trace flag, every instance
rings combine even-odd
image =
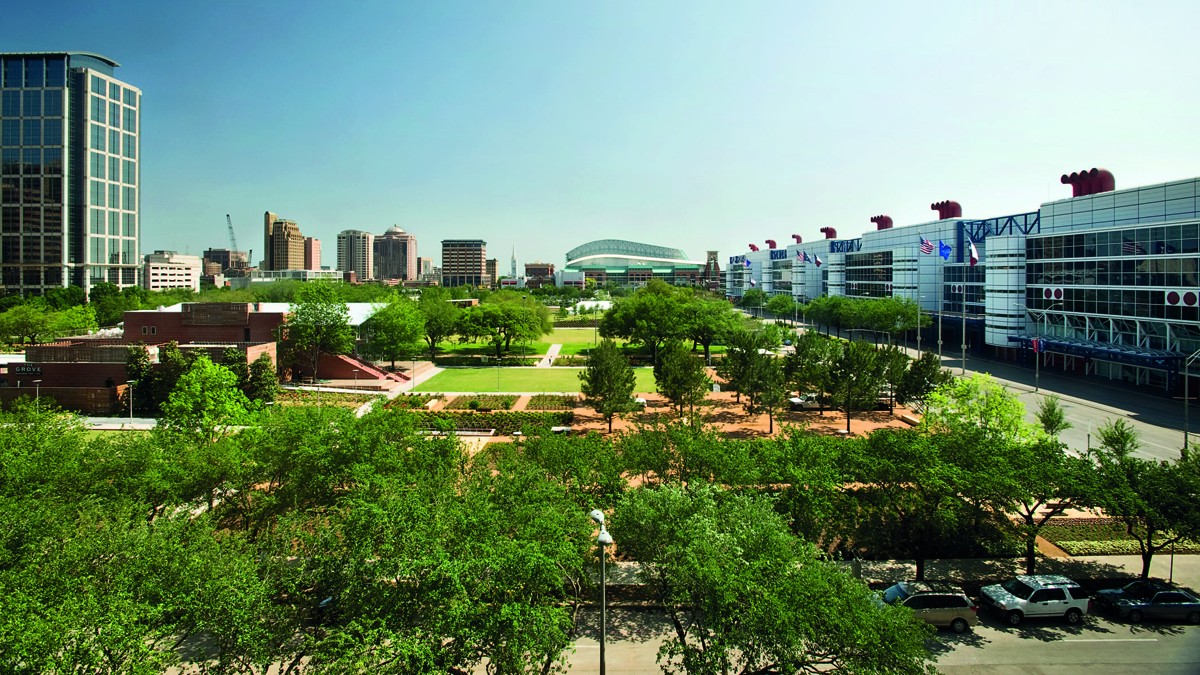
[[[798,250],[796,253],[796,259],[801,262],[803,262],[803,257],[802,252]]]
[[[975,266],[979,261],[979,254],[973,242],[969,236],[966,237],[969,248],[969,262],[970,266]]]
[[[922,254],[929,254],[933,252],[933,245],[931,241],[921,237],[920,240],[920,250]]]
[[[748,259],[744,259],[744,267],[746,268],[750,268],[751,266],[751,261],[747,258]]]
[[[1135,242],[1127,240],[1123,240],[1122,247],[1122,254],[1145,254],[1146,252],[1145,248]]]
[[[807,263],[812,262],[812,258],[806,253],[808,252],[802,252],[803,254],[803,262]]]
[[[1040,342],[1039,338],[1031,338],[1031,344],[1034,354],[1040,353]]]
[[[751,287],[755,287],[756,285],[756,281],[753,279],[752,278],[749,282],[749,283]]]
[[[952,247],[939,240],[939,254],[944,260],[948,261],[952,251]]]
[[[817,267],[821,266],[822,262],[823,262],[819,256],[820,255],[816,255],[815,258],[815,263]]]

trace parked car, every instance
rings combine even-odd
[[[1119,589],[1105,589],[1098,592],[1095,599],[1099,608],[1115,612],[1119,616],[1135,623],[1145,618],[1155,619],[1182,620],[1192,624],[1200,624],[1200,599],[1167,583],[1149,580],[1139,580],[1130,583]]]
[[[1089,594],[1074,581],[1059,575],[1023,575],[1002,584],[986,586],[981,589],[981,601],[1001,614],[1010,625],[1017,626],[1027,617],[1062,617],[1071,625],[1080,623],[1089,610],[1090,603]]]
[[[948,627],[956,633],[964,633],[968,628],[978,624],[978,606],[957,586],[943,582],[900,581],[887,589],[882,594],[883,601],[889,604],[905,606],[913,611],[914,616],[936,626]]]
[[[790,409],[793,411],[810,410],[816,410],[821,407],[815,396],[803,395],[802,396],[794,397],[788,399]]]

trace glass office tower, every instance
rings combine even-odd
[[[73,284],[88,289],[105,280],[123,287],[138,285],[140,216],[140,91],[113,76],[119,64],[101,55],[79,52],[0,53],[0,283],[5,293],[42,294],[48,289]]]

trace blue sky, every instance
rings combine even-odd
[[[193,252],[227,245],[224,214],[232,213],[240,245],[262,255],[262,212],[273,210],[323,240],[325,265],[335,264],[336,232],[353,228],[381,233],[395,223],[418,236],[419,253],[438,259],[443,238],[483,238],[505,271],[514,245],[519,260],[561,263],[566,250],[595,238],[620,238],[678,247],[697,260],[712,248],[726,258],[766,239],[817,241],[820,227],[833,225],[844,239],[873,228],[870,216],[889,214],[898,226],[932,219],[931,202],[959,200],[968,218],[1032,211],[1044,201],[1070,196],[1059,175],[1095,166],[1111,169],[1120,188],[1200,175],[1194,35],[1200,10],[1197,2],[1084,3],[533,2],[47,2],[6,5],[0,32],[0,51],[94,50],[123,64],[117,75],[143,89],[142,250],[165,248]]]

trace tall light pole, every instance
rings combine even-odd
[[[1198,358],[1200,358],[1200,350],[1198,350],[1185,359],[1183,368],[1184,384],[1184,443],[1183,448],[1186,453],[1189,447],[1189,437],[1190,427],[1189,412],[1190,406],[1189,377],[1188,372],[1192,363]]]
[[[599,671],[600,675],[605,675],[606,669],[605,655],[606,639],[606,554],[605,547],[613,543],[613,539],[606,529],[604,513],[597,508],[588,513],[592,520],[600,525],[600,531],[596,541],[600,547],[601,573],[601,606],[599,651],[600,657],[600,666]]]
[[[1038,348],[1034,350],[1035,356],[1035,392],[1040,391],[1040,363],[1042,350],[1041,347],[1041,336],[1039,336],[1037,344]],[[1043,323],[1042,336],[1047,332],[1045,323],[1046,313],[1058,306],[1062,306],[1063,303],[1059,302],[1051,305],[1040,312]],[[1036,319],[1038,318],[1033,309],[1029,313]]]
[[[134,411],[134,394],[135,386],[138,382],[135,380],[128,380],[127,383],[129,386],[129,417],[132,422]]]
[[[354,378],[354,388],[357,389],[358,387],[358,379],[359,369],[355,368],[354,370],[353,368]]]
[[[37,379],[33,381],[35,385],[35,410],[40,411],[40,385],[41,379]]]

